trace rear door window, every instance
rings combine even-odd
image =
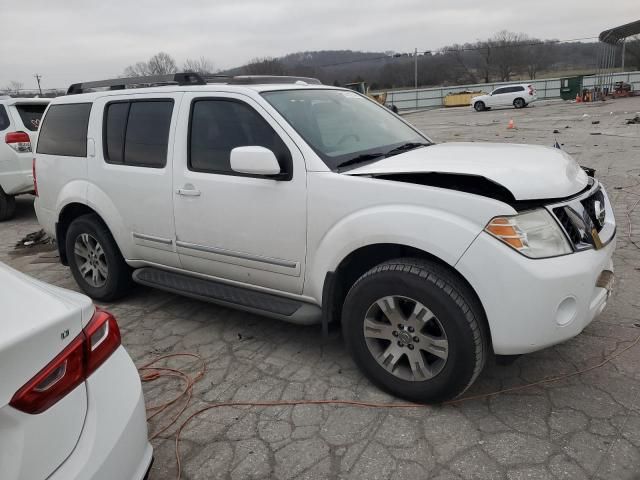
[[[85,157],[87,153],[87,133],[89,117],[92,103],[79,103],[77,104],[65,104],[51,105],[44,119],[38,140],[37,153],[53,155],[77,157]]]
[[[159,168],[166,166],[169,133],[173,108],[173,100],[169,99],[148,100],[117,102],[108,104],[105,110],[104,131],[104,160],[110,163]]]
[[[25,128],[31,131],[37,131],[39,127],[42,116],[46,108],[47,104],[24,104],[22,105],[16,105],[15,107],[18,113]]]

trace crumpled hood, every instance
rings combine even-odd
[[[350,175],[380,175],[416,173],[445,173],[483,177],[508,189],[516,200],[535,200],[567,197],[578,193],[588,185],[588,176],[568,154],[561,150],[555,148],[532,145],[488,143],[464,143],[452,142],[420,148],[374,162],[369,164],[343,173]]]

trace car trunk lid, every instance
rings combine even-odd
[[[70,344],[82,331],[84,317],[92,315],[93,307],[88,298],[38,281],[15,271],[0,263],[0,304],[3,308],[0,324],[3,333],[0,339],[0,429],[0,470],[3,480],[46,478],[64,461],[73,450],[81,433],[87,406],[85,383],[83,382],[59,401],[40,414],[28,414],[18,410],[9,404],[15,393]]]

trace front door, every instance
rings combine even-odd
[[[302,293],[306,247],[306,168],[301,153],[284,131],[257,102],[245,96],[223,93],[206,96],[188,93],[183,99],[180,116],[188,121],[181,121],[174,153],[174,210],[177,252],[184,269],[246,284],[295,293]],[[268,148],[275,153],[283,171],[289,174],[288,178],[278,180],[264,176],[249,176],[232,171],[230,165],[230,151],[239,146],[260,146]]]

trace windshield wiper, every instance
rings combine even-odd
[[[382,152],[376,152],[372,153],[361,154],[347,160],[337,165],[338,169],[359,163],[360,163],[386,156],[386,154]]]
[[[385,157],[389,157],[397,154],[417,148],[423,146],[428,146],[432,144],[421,142],[409,142],[394,148],[388,151],[385,155]]]

